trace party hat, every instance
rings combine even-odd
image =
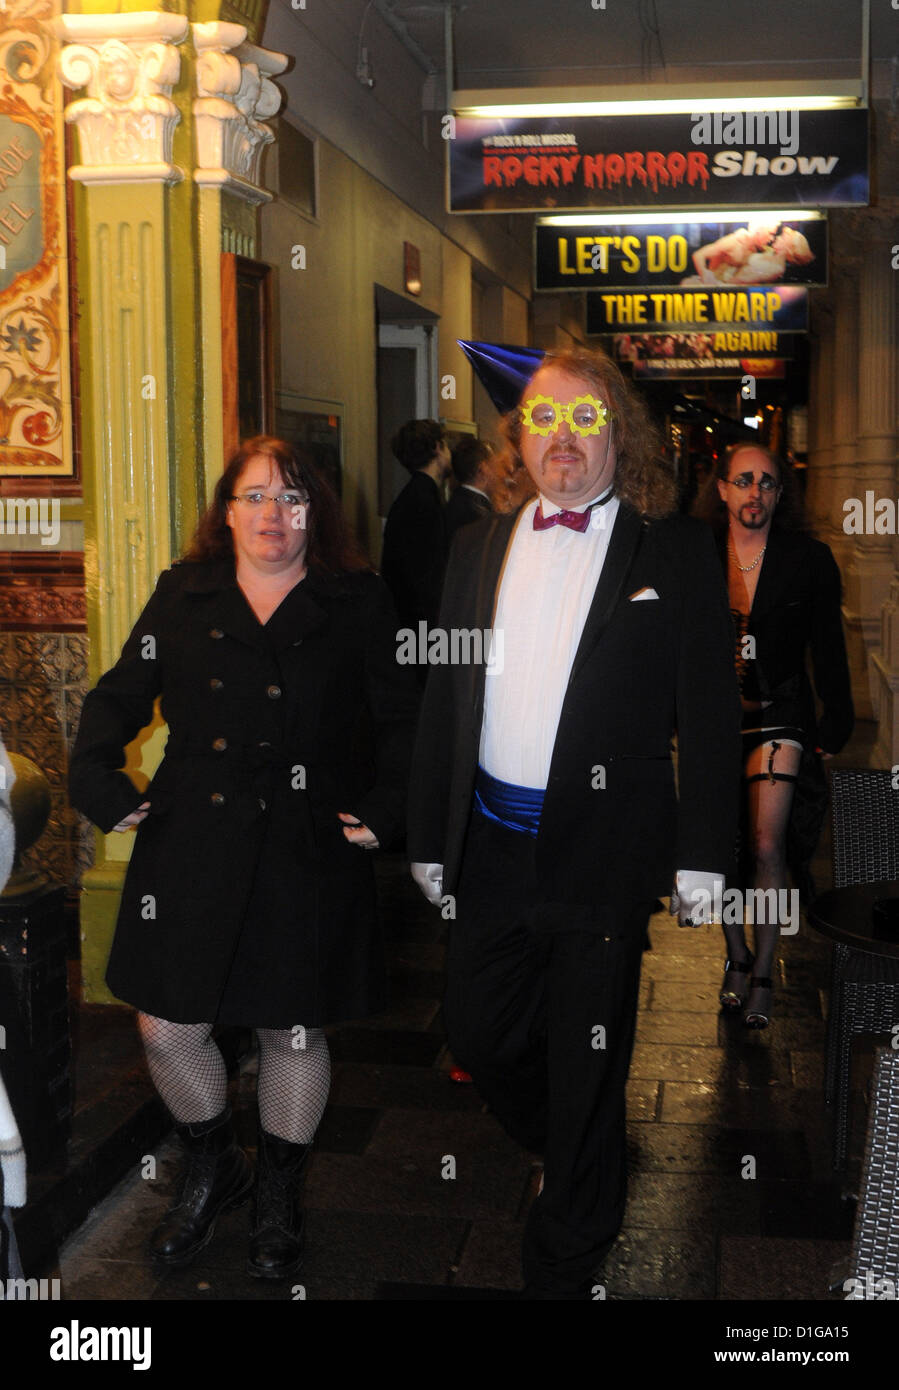
[[[507,413],[518,405],[524,388],[541,364],[545,356],[544,349],[474,341],[457,340],[499,412]]]

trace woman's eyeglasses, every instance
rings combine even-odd
[[[237,495],[232,495],[229,500],[243,503],[251,509],[262,507],[266,501],[272,501],[281,507],[290,508],[308,505],[309,501],[308,496],[291,492],[273,496],[260,492],[255,491]]]

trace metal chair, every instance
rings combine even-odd
[[[834,1170],[845,1169],[848,1141],[852,1038],[857,1035],[888,1033],[899,1018],[899,961],[863,951],[835,942],[833,947],[830,1009],[828,1018],[824,1100],[829,1105],[836,1103],[833,1160]],[[899,878],[899,790],[894,789],[890,770],[866,769],[833,769],[830,773],[833,842],[832,854],[834,887]]]

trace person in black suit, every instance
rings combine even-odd
[[[430,627],[436,624],[448,550],[446,518],[441,489],[450,472],[451,457],[442,426],[435,420],[412,420],[402,426],[391,442],[394,455],[412,476],[391,506],[385,526],[382,551],[381,573],[392,594],[401,627],[417,629],[422,620]],[[427,666],[416,666],[422,681],[427,672]]]
[[[754,862],[754,887],[785,890],[787,879],[787,837],[800,763],[840,752],[853,730],[854,712],[840,610],[841,576],[828,546],[809,535],[791,472],[770,450],[745,442],[732,445],[721,457],[700,498],[694,513],[712,524],[717,534],[720,562],[726,575],[736,639],[736,666],[742,696],[748,849]],[[765,1028],[770,1021],[774,953],[784,921],[755,921],[755,956],[747,949],[743,920],[730,924],[724,923],[728,955],[720,998],[723,1008],[736,1012],[745,1005],[744,1022],[751,1028]],[[824,709],[819,722],[806,669],[806,654],[811,657],[815,689]]]
[[[480,634],[484,660],[434,665],[425,692],[411,775],[407,846],[414,878],[451,921],[444,1016],[450,1045],[509,1134],[544,1157],[544,1184],[527,1217],[523,1261],[526,1297],[590,1298],[596,1268],[620,1230],[625,1200],[625,1088],[633,1040],[644,933],[654,898],[669,893],[679,865],[673,906],[683,924],[698,925],[696,902],[727,872],[735,838],[739,779],[739,709],[727,601],[710,533],[691,519],[677,515],[675,478],[658,459],[658,440],[641,399],[605,354],[577,350],[547,358],[524,389],[521,405],[505,418],[507,435],[539,490],[514,516],[498,516],[458,534],[450,560],[439,622],[449,639]],[[676,794],[670,745],[678,732],[680,785]]]
[[[459,528],[492,514],[493,508],[488,491],[491,481],[491,462],[493,458],[493,449],[489,442],[465,437],[452,451],[452,469],[458,484],[446,507],[446,519],[448,535],[450,542]]]

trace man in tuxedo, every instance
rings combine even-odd
[[[445,511],[441,489],[450,472],[451,457],[442,426],[436,420],[412,420],[403,425],[391,442],[394,455],[412,476],[391,506],[384,530],[381,572],[392,593],[401,626],[416,629],[422,619],[432,626],[436,623],[448,549]]]
[[[458,484],[447,506],[446,517],[448,535],[450,542],[459,528],[491,514],[493,509],[488,490],[491,483],[491,467],[493,451],[489,442],[465,437],[452,451],[452,469]]]
[[[508,1132],[544,1158],[544,1184],[528,1215],[523,1254],[525,1297],[589,1299],[597,1267],[621,1228],[626,1191],[624,1094],[634,1034],[642,946],[653,899],[669,893],[683,925],[699,925],[698,908],[729,868],[735,839],[739,777],[739,711],[727,599],[709,529],[675,513],[676,487],[641,399],[604,354],[577,350],[545,358],[504,425],[539,493],[514,515],[490,518],[459,533],[447,573],[439,625],[448,632],[487,630],[482,663],[433,665],[426,690],[413,764],[407,844],[415,880],[451,921],[444,1014],[450,1046]],[[678,792],[670,753],[673,733],[678,737]]]

